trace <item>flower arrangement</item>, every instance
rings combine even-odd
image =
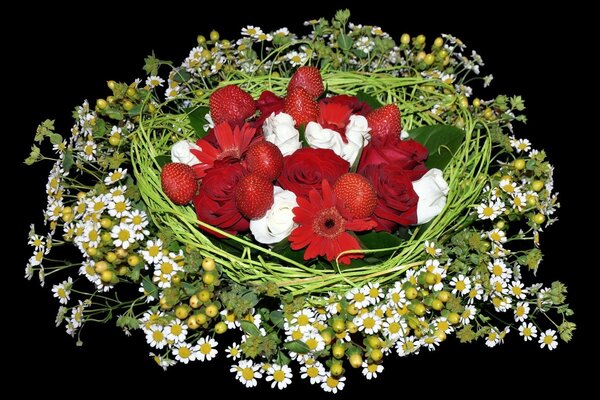
[[[60,304],[56,321],[80,341],[83,326],[112,320],[127,333],[144,333],[154,359],[163,369],[178,363],[203,362],[224,356],[232,360],[231,373],[248,388],[262,380],[282,390],[297,376],[334,393],[344,388],[347,368],[360,368],[368,380],[384,371],[383,359],[395,354],[402,357],[436,349],[452,333],[462,342],[481,340],[491,347],[501,344],[511,329],[524,339],[553,350],[558,340],[569,341],[576,326],[567,319],[573,313],[565,302],[566,287],[558,281],[547,287],[530,281],[543,256],[538,247],[540,232],[555,221],[554,214],[559,205],[553,192],[552,169],[544,154],[514,132],[525,119],[521,97],[474,98],[472,85],[489,86],[492,76],[480,77],[481,58],[453,36],[443,34],[428,45],[425,36],[402,35],[398,44],[379,27],[348,24],[349,12],[341,11],[331,20],[307,21],[311,33],[298,37],[284,28],[267,33],[251,25],[243,29],[239,41],[222,40],[215,31],[207,38],[198,36],[198,44],[180,66],[151,56],[146,59],[147,78],[128,84],[109,81],[110,96],[75,108],[75,124],[68,138],[55,132],[53,121],[42,122],[34,139],[55,154],[46,158],[36,144],[26,162],[53,161],[46,189],[48,201],[44,214],[48,233],[40,234],[32,227],[28,240],[34,251],[26,266],[25,278],[55,279],[51,289]],[[49,256],[70,248],[66,256]]]

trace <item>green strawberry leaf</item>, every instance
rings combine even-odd
[[[465,132],[458,128],[448,125],[433,125],[431,126],[425,126],[417,128],[409,132],[409,137],[420,143],[428,149],[429,153],[429,157],[425,164],[429,168],[438,168],[443,170],[450,161],[464,140],[465,136]]]
[[[361,101],[366,103],[374,110],[378,108],[382,107],[383,104],[375,97],[363,91],[359,91],[356,95],[356,98]]]
[[[206,120],[206,116],[209,112],[209,107],[197,107],[195,108],[189,108],[185,111],[188,113],[188,118],[192,127],[196,133],[198,139],[200,139],[207,135],[208,131],[204,129],[204,126],[208,124],[208,121]]]

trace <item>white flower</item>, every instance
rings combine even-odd
[[[173,354],[175,357],[175,359],[182,363],[186,364],[190,361],[195,361],[198,356],[198,346],[193,346],[187,343],[183,342],[178,342],[173,349]]]
[[[293,220],[294,215],[292,211],[297,206],[296,195],[292,192],[274,185],[274,201],[272,206],[262,218],[250,221],[250,229],[256,240],[261,243],[266,244],[273,244],[279,242],[290,235],[291,231],[298,225]]]
[[[172,162],[182,163],[191,166],[196,165],[201,163],[191,151],[191,149],[201,151],[201,148],[197,145],[191,142],[184,140],[176,142],[171,149],[171,158]]]
[[[537,337],[537,328],[530,322],[528,323],[524,322],[519,328],[519,335],[523,337],[524,341],[525,341],[533,340],[531,339]]]
[[[551,329],[548,329],[540,335],[538,342],[539,343],[541,348],[543,348],[547,345],[548,350],[553,350],[557,347],[558,343],[557,340],[556,331]]]
[[[261,364],[254,364],[252,360],[241,360],[238,364],[231,367],[230,371],[236,374],[236,378],[243,384],[247,387],[253,387],[257,386],[257,379],[262,378],[262,373],[260,372]]]
[[[263,131],[265,140],[274,144],[279,148],[284,157],[290,155],[303,146],[299,138],[299,132],[295,127],[295,121],[289,114],[283,113],[273,113],[263,122]]]
[[[372,378],[377,378],[378,374],[378,373],[382,373],[384,368],[383,365],[379,364],[372,363],[368,363],[364,361],[361,366],[363,375],[369,380],[374,379]]]
[[[412,182],[414,190],[419,197],[417,208],[417,224],[423,224],[428,222],[441,213],[446,203],[446,199],[449,189],[448,185],[443,177],[443,172],[436,168],[430,170],[418,180]]]
[[[160,86],[164,83],[164,79],[161,78],[161,77],[153,75],[151,75],[146,79],[145,84],[148,85],[149,88],[152,88]]]
[[[315,361],[308,365],[308,363],[300,367],[301,378],[304,379],[308,378],[311,384],[318,384],[322,383],[325,379],[326,372],[324,366],[319,361]]]
[[[199,339],[197,343],[198,351],[196,356],[198,360],[203,361],[209,361],[215,357],[218,352],[215,347],[219,344],[215,340],[207,336],[207,337]]]
[[[321,388],[326,392],[331,392],[335,394],[338,390],[342,390],[344,388],[345,384],[346,377],[342,376],[340,377],[336,377],[331,374],[331,372],[326,372],[325,378],[321,384]]]
[[[277,387],[279,390],[286,388],[290,383],[291,385],[292,372],[291,368],[285,365],[272,364],[267,370],[267,374],[266,381],[268,382],[272,381],[271,388]]]
[[[352,165],[356,159],[360,151],[368,142],[370,138],[368,123],[365,117],[357,115],[351,115],[344,134],[349,142],[345,143],[340,134],[333,130],[326,128],[315,122],[309,122],[306,127],[305,134],[305,138],[311,148],[330,149],[339,156],[347,161]]]
[[[54,294],[53,296],[59,299],[60,304],[65,304],[69,301],[70,297],[71,288],[73,284],[72,278],[68,276],[68,280],[62,282],[62,283],[53,286],[52,291]]]

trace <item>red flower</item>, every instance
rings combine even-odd
[[[361,172],[372,184],[378,196],[378,201],[374,213],[371,217],[377,224],[375,229],[379,231],[383,230],[389,232],[395,231],[399,225],[405,226],[412,225],[417,223],[417,205],[419,198],[413,188],[411,176],[414,172],[404,170],[401,166],[393,164],[380,164],[376,165],[370,165]]]
[[[194,206],[199,220],[224,230],[234,235],[249,229],[249,221],[242,216],[238,210],[235,203],[235,189],[239,181],[245,175],[245,170],[240,163],[230,163],[231,158],[223,161],[216,161],[213,167],[207,170],[201,184],[197,195],[193,199]],[[223,237],[223,236],[207,228],[200,227],[208,232],[213,234],[218,237]]]
[[[293,208],[294,216],[294,221],[300,225],[293,230],[289,238],[292,249],[297,250],[307,247],[304,254],[304,259],[308,260],[320,256],[324,256],[330,261],[336,259],[343,251],[361,249],[360,244],[356,237],[347,232],[372,229],[373,224],[364,220],[346,220],[338,210],[336,197],[328,181],[322,180],[322,195],[315,189],[310,191],[308,199],[301,197],[297,197],[298,207]],[[358,253],[352,253],[339,257],[339,262],[343,264],[349,264],[352,258],[361,258],[365,255]]]
[[[361,115],[366,117],[373,109],[366,103],[359,100],[356,96],[343,95],[337,95],[331,97],[323,98],[319,103],[326,104],[330,104],[334,103],[346,106],[351,109],[351,113],[357,115]]]
[[[247,124],[242,125],[241,127],[236,125],[234,128],[226,121],[215,126],[213,130],[214,137],[210,138],[204,138],[197,141],[197,144],[202,150],[190,150],[196,156],[200,163],[193,167],[196,175],[199,179],[203,178],[209,169],[212,168],[216,161],[230,158],[235,161],[240,160],[255,136],[256,129]]]
[[[278,179],[278,184],[284,189],[294,192],[298,196],[306,198],[312,189],[316,189],[320,193],[321,191],[321,182],[326,179],[332,186],[338,177],[347,172],[349,168],[349,163],[337,155],[331,149],[322,149],[302,148],[288,156],[284,157],[282,173]]]
[[[260,96],[256,103],[260,113],[258,117],[254,123],[258,128],[261,128],[264,122],[272,113],[276,113],[283,112],[284,106],[284,99],[276,95],[272,92],[268,91],[263,91]]]
[[[405,170],[412,181],[418,179],[428,171],[425,162],[428,156],[428,150],[421,144],[413,140],[403,140],[389,137],[383,140],[371,140],[367,146],[363,149],[359,163],[357,172],[363,174],[368,167],[383,164],[388,164]]]
[[[337,103],[332,103],[328,104],[322,103],[319,105],[320,109],[320,113],[317,121],[321,126],[323,128],[330,129],[339,133],[346,144],[348,142],[345,134],[347,125],[352,114],[352,110],[345,105]]]

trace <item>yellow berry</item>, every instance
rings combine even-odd
[[[131,87],[129,87],[126,92],[127,96],[130,97],[134,97],[137,93],[136,89]]]
[[[112,281],[114,277],[114,273],[110,270],[104,270],[100,275],[102,282],[107,283],[111,282]]]
[[[332,364],[330,368],[330,370],[331,374],[335,376],[339,376],[343,374],[344,371],[343,368],[342,364],[339,362],[335,362],[337,363]]]
[[[190,312],[189,308],[187,305],[181,304],[182,305],[178,305],[175,309],[175,313],[176,317],[182,320],[186,319],[189,315],[189,311]]]
[[[123,102],[123,108],[127,111],[129,111],[133,109],[134,105],[131,101],[127,100],[126,100],[124,101]]]
[[[431,306],[434,310],[439,311],[443,309],[444,305],[442,301],[438,299],[434,299],[431,304]]]
[[[95,269],[96,273],[101,273],[109,269],[109,264],[105,261],[98,261],[94,266],[94,271]]]
[[[441,37],[437,37],[434,41],[433,45],[434,47],[439,48],[443,46],[444,42],[442,38]]]
[[[218,334],[222,334],[226,332],[228,328],[227,327],[226,323],[222,322],[218,322],[215,326],[215,332]]]
[[[200,313],[195,315],[196,322],[200,325],[204,325],[207,321],[207,316],[204,314]]]
[[[421,45],[425,44],[426,40],[426,38],[423,34],[417,36],[416,41],[419,45]]]
[[[212,293],[209,291],[205,289],[201,291],[197,294],[197,295],[200,301],[204,303],[209,302],[212,297]]]
[[[535,215],[533,218],[534,222],[539,225],[543,224],[544,223],[546,219],[545,215],[538,213],[539,214],[535,214]]]
[[[522,170],[525,168],[526,164],[525,160],[521,159],[516,159],[515,161],[514,159],[513,165],[516,170]]]
[[[202,262],[202,267],[205,271],[209,272],[214,270],[216,267],[216,265],[214,259],[207,257],[208,258],[204,258]]]
[[[112,221],[111,219],[107,217],[103,217],[102,219],[101,217],[100,223],[101,227],[105,229],[110,229],[112,226]]]
[[[114,80],[109,80],[108,82],[107,80],[107,85],[109,89],[114,90],[116,88],[117,84]]]
[[[219,312],[219,310],[215,304],[210,304],[212,305],[207,306],[205,310],[206,315],[211,318],[213,318],[217,316]]]
[[[447,318],[448,322],[449,322],[454,325],[458,324],[460,321],[460,315],[457,313],[453,312],[449,314],[448,314]]]
[[[383,352],[379,349],[373,349],[370,353],[370,357],[373,361],[377,362],[381,360],[383,357]]]
[[[435,57],[432,53],[428,54],[424,57],[424,61],[426,65],[432,65],[435,61]]]
[[[198,35],[197,38],[197,43],[201,45],[205,43],[206,41],[206,40],[205,36],[201,35]]]
[[[443,302],[447,302],[450,298],[450,294],[451,295],[448,291],[443,290],[437,294],[437,299],[438,299]]]
[[[335,358],[339,359],[343,357],[345,353],[345,346],[341,343],[337,343],[333,346],[332,347],[332,354]]]
[[[214,42],[218,41],[220,36],[218,32],[216,30],[212,30],[210,33],[210,40]]]
[[[108,140],[110,145],[114,146],[118,146],[120,144],[121,140],[121,135],[116,132],[110,136]]]
[[[127,262],[130,266],[135,267],[140,262],[140,258],[138,255],[134,254],[132,255],[131,255],[127,258]]]
[[[362,364],[363,360],[362,356],[358,353],[353,353],[349,358],[350,365],[354,368],[360,368]]]
[[[540,180],[536,180],[532,182],[532,189],[537,192],[538,192],[544,188],[544,182]]]
[[[199,328],[200,326],[198,323],[195,315],[191,315],[193,316],[189,316],[187,320],[187,325],[190,329],[195,330]]]
[[[96,103],[96,107],[97,105],[98,109],[103,110],[107,108],[108,104],[108,102],[104,99],[98,99]]]
[[[479,108],[481,104],[481,102],[479,98],[475,98],[472,103],[475,108]]]
[[[411,39],[409,34],[405,33],[403,35],[402,33],[400,40],[401,44],[406,45],[410,43],[410,39]]]
[[[196,309],[200,307],[201,306],[201,302],[198,297],[197,295],[192,295],[189,300],[189,304],[192,308]]]
[[[113,252],[111,251],[106,254],[105,258],[107,262],[112,263],[116,261],[117,259],[117,255]]]
[[[216,275],[210,272],[206,272],[208,273],[204,273],[202,277],[202,281],[207,285],[210,285],[214,283],[216,279]]]

